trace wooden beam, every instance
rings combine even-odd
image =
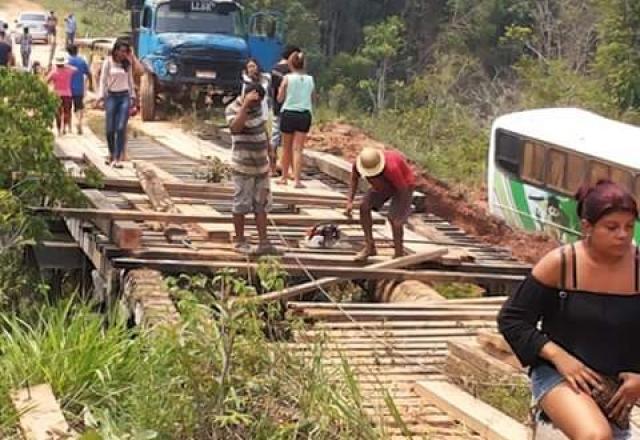
[[[379,269],[364,267],[355,268],[350,267],[310,265],[305,267],[311,274],[317,277],[338,277],[342,279],[385,279],[406,280],[413,279],[422,281],[455,282],[475,282],[491,280],[521,281],[523,276],[457,272],[434,270],[422,270],[414,271],[398,269]],[[125,258],[115,258],[114,265],[121,268],[152,267],[165,270],[216,270],[228,268],[239,270],[254,270],[259,266],[255,263],[248,263],[244,261],[190,261],[171,259]],[[281,267],[290,275],[305,275],[306,273],[302,267],[296,264],[285,264]],[[504,301],[504,297],[500,297],[496,302]]]
[[[98,219],[142,221],[161,221],[181,224],[198,222],[215,223],[232,223],[232,216],[228,215],[217,217],[200,214],[181,214],[154,212],[143,212],[134,210],[65,208],[34,207],[30,209],[36,213],[46,213],[70,217],[89,219],[93,220]],[[359,224],[359,220],[355,218],[351,219],[339,217],[331,217],[332,212],[328,209],[326,218],[318,218],[299,215],[277,214],[270,215],[268,219],[282,226],[292,225],[297,226],[313,226],[321,222],[329,222],[340,225],[348,225]],[[374,224],[384,224],[386,220],[384,218],[374,219]],[[254,219],[247,217],[246,224],[255,225]]]
[[[220,199],[232,199],[234,189],[231,185],[223,183],[205,183],[179,182],[173,181],[171,182],[165,182],[165,187],[169,194],[181,196],[182,194],[195,195]],[[292,188],[289,191],[276,188],[272,188],[272,194],[275,202],[284,203],[288,200],[294,200],[307,201],[308,203],[317,202],[330,202],[342,205],[346,202],[346,197],[339,192],[321,191],[308,188],[294,191]],[[141,185],[137,179],[120,178],[107,175],[101,182],[107,190],[138,192],[142,191]],[[103,164],[104,172],[110,171],[114,170]],[[84,178],[76,178],[77,182],[82,183],[86,181]],[[85,160],[90,161],[89,156]]]
[[[429,402],[434,404],[478,433],[481,438],[489,440],[529,440],[530,430],[524,425],[480,400],[467,393],[456,386],[446,382],[434,381],[418,381],[414,387],[415,391]]]
[[[341,280],[337,277],[329,277],[313,281],[289,288],[284,289],[278,292],[270,293],[260,297],[260,301],[273,301],[286,300],[317,289],[332,284]],[[447,248],[435,248],[431,251],[403,257],[380,263],[378,263],[367,266],[370,269],[391,269],[405,267],[420,263],[432,259],[437,258],[447,253]]]
[[[17,390],[11,392],[11,400],[16,411],[20,416],[19,421],[21,430],[26,440],[45,440],[69,438],[78,438],[77,434],[72,430],[66,421],[59,405],[49,384],[43,384]]]
[[[107,218],[96,218],[94,222],[97,227],[115,244],[122,249],[127,250],[132,250],[137,249],[141,246],[142,231],[138,224],[130,220],[115,220]],[[98,211],[107,210],[118,210],[117,206],[112,203],[98,190],[84,190],[83,193],[89,201]]]

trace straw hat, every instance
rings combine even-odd
[[[67,58],[65,54],[63,53],[59,53],[55,56],[54,61],[55,65],[61,66],[59,65],[65,65],[67,62]]]
[[[385,160],[383,150],[371,147],[365,147],[358,156],[356,162],[356,168],[361,175],[365,177],[373,177],[382,173],[385,166]]]

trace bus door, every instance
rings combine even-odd
[[[249,20],[248,44],[251,57],[255,58],[258,62],[262,71],[269,72],[274,65],[279,61],[284,45],[284,20],[282,14],[274,11],[263,11],[252,15]]]

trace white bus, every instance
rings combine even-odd
[[[488,163],[488,194],[490,211],[503,219],[513,227],[533,231],[542,231],[561,241],[572,241],[580,237],[579,226],[574,195],[584,181],[594,183],[602,179],[609,179],[623,186],[638,198],[640,194],[640,128],[635,126],[606,118],[585,110],[574,108],[551,108],[526,111],[503,115],[495,120],[492,127]],[[636,228],[636,242],[640,237],[640,228]]]

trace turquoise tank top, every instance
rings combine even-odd
[[[312,111],[312,95],[315,87],[313,77],[307,74],[291,73],[286,75],[288,83],[286,93],[286,97],[282,109],[284,111]]]

